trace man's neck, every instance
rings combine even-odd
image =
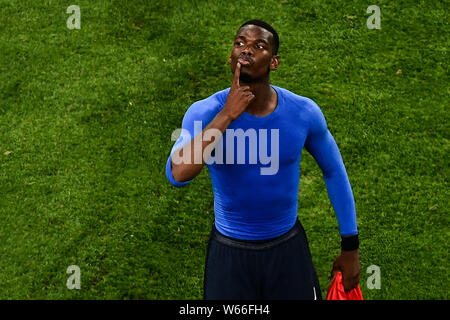
[[[269,114],[276,108],[277,102],[277,95],[273,88],[269,85],[269,81],[263,81],[265,82],[249,83],[241,83],[241,86],[249,86],[251,91],[255,96],[255,98],[248,106],[244,112],[251,114],[255,116],[262,117]]]

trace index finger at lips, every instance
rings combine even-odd
[[[240,86],[239,82],[240,72],[240,68],[241,66],[239,62],[237,62],[234,74],[233,85],[234,87],[238,87]]]

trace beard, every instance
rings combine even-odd
[[[239,79],[243,82],[248,84],[264,82],[265,80],[266,82],[268,78],[270,73],[270,70],[269,67],[266,74],[262,76],[257,78],[253,77],[247,73],[241,71]]]
[[[241,82],[248,83],[252,83],[259,82],[255,80],[258,80],[254,78],[250,75],[246,73],[242,73],[242,71],[239,78]]]

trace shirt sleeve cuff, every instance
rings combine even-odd
[[[168,180],[169,180],[171,184],[177,187],[181,187],[184,186],[192,181],[192,180],[185,181],[183,182],[179,182],[174,179],[172,174],[171,159],[171,155],[170,155],[166,163],[166,176]]]
[[[351,251],[355,250],[359,248],[359,238],[357,233],[356,235],[346,236],[342,236],[341,239],[341,249],[344,251]]]

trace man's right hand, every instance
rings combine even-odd
[[[231,120],[237,119],[245,110],[251,102],[255,97],[251,91],[249,86],[240,86],[239,79],[240,75],[241,63],[237,62],[234,74],[232,85],[228,95],[222,112],[226,113],[228,117],[229,116]]]

